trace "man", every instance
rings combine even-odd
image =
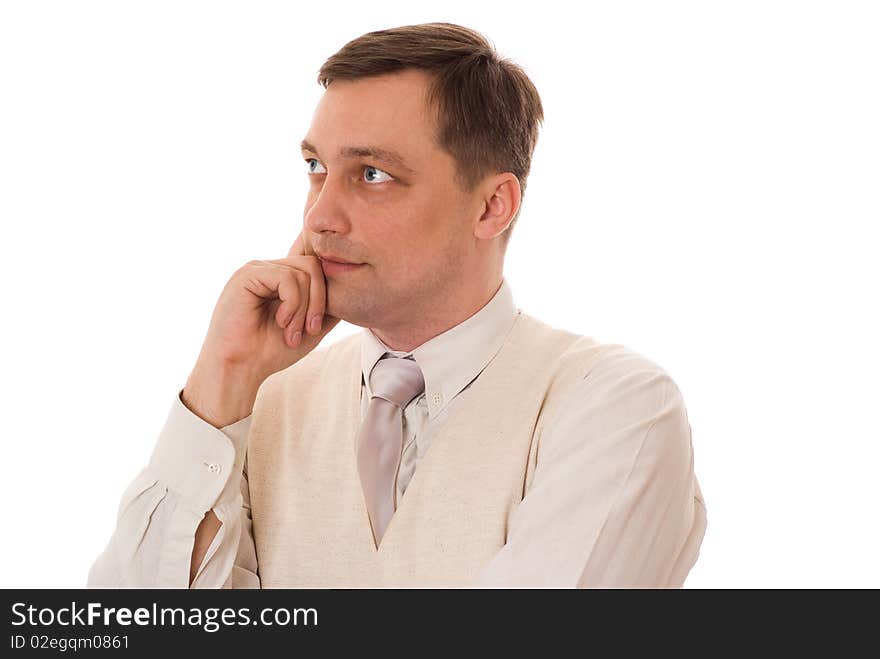
[[[149,464],[122,495],[116,531],[89,574],[89,585],[209,587],[680,586],[697,558],[707,518],[694,470],[690,430],[681,393],[658,365],[626,348],[550,327],[517,309],[503,274],[504,253],[519,210],[543,112],[537,89],[519,67],[498,57],[482,35],[456,25],[434,23],[369,33],[349,43],[323,65],[318,79],[326,88],[301,147],[310,182],[302,230],[285,259],[249,262],[232,276],[218,300],[201,353],[184,389],[178,394]],[[340,319],[365,328],[360,334],[314,349]]]

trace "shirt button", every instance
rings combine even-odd
[[[217,463],[209,463],[211,464],[207,464],[207,465],[209,472],[216,474],[221,472],[221,465]]]
[[[432,401],[435,406],[440,406],[443,402],[443,398],[442,394],[438,393],[437,393],[432,396]]]

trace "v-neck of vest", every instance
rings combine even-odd
[[[425,473],[432,466],[438,451],[434,449],[438,439],[445,437],[447,429],[454,423],[461,423],[462,419],[472,418],[471,408],[479,398],[486,381],[491,378],[500,359],[513,342],[514,333],[522,326],[523,314],[519,312],[500,348],[485,367],[470,385],[456,396],[456,406],[448,412],[445,418],[432,428],[431,443],[414,471],[406,490],[389,522],[378,547],[373,536],[365,501],[362,500],[366,532],[377,553],[387,545],[386,541],[400,524],[399,518],[406,515],[409,508],[407,502],[413,500],[414,496],[406,496],[418,492]],[[350,387],[348,418],[351,435],[355,438],[352,442],[352,449],[356,451],[356,439],[360,424],[361,390],[363,379],[362,371],[359,367],[354,369]]]

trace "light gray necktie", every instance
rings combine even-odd
[[[414,360],[396,357],[387,353],[374,366],[369,376],[371,393],[371,399],[357,437],[357,464],[365,501],[370,520],[376,547],[380,546],[381,540],[395,510],[396,490],[396,477],[403,446],[403,410],[410,401],[424,391],[424,379],[420,368]]]

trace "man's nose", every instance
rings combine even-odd
[[[342,233],[347,233],[351,227],[346,210],[345,195],[345,181],[330,176],[326,176],[319,190],[310,194],[306,207],[304,224],[307,229],[315,233],[327,232]]]

